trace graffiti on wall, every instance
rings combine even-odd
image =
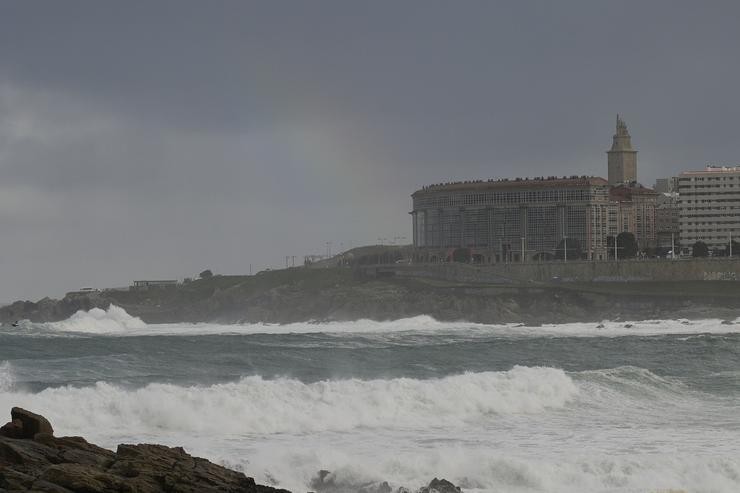
[[[704,271],[704,280],[707,281],[711,280],[712,281],[736,281],[737,277],[736,273],[732,271],[728,272],[708,272]]]

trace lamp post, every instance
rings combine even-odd
[[[732,251],[732,233],[730,230],[729,235],[729,257],[731,258],[733,254]]]
[[[524,263],[525,261],[525,237],[521,237],[521,263]]]

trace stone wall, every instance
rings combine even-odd
[[[517,264],[476,265],[455,263],[398,265],[367,267],[366,274],[373,275],[377,272],[385,276],[431,278],[462,282],[503,283],[538,282],[616,282],[639,281],[682,281],[713,280],[740,281],[740,259],[726,259],[641,260],[605,261],[595,262],[589,261],[549,262]]]

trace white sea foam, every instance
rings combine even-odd
[[[54,331],[99,334],[124,334],[140,330],[146,330],[148,325],[139,318],[129,315],[124,309],[114,305],[111,305],[105,310],[98,308],[94,308],[88,311],[80,310],[73,314],[69,319],[59,322],[41,324],[41,327],[49,329]]]
[[[0,394],[11,391],[14,382],[11,365],[8,361],[0,362]]]
[[[187,387],[154,383],[138,389],[127,389],[101,382],[91,387],[58,387],[30,393],[13,390],[11,365],[2,364],[0,375],[6,375],[7,386],[0,388],[0,410],[18,404],[48,416],[60,435],[81,435],[110,448],[123,441],[148,441],[185,446],[189,452],[244,470],[262,483],[277,480],[281,486],[296,491],[310,490],[310,481],[319,469],[331,469],[333,482],[350,492],[360,485],[378,480],[414,489],[438,475],[449,479],[471,492],[648,492],[673,488],[696,492],[730,493],[740,491],[740,467],[735,444],[740,441],[740,420],[735,415],[735,406],[689,390],[680,382],[634,367],[568,373],[549,367],[516,367],[504,372],[468,373],[426,380],[403,378],[368,380],[347,379],[304,383],[294,379],[249,377],[227,384]],[[724,426],[714,425],[721,414]]]
[[[485,337],[493,335],[505,337],[595,337],[648,336],[671,334],[723,334],[740,333],[740,319],[728,324],[719,319],[689,320],[653,320],[626,322],[606,321],[595,323],[544,324],[540,326],[529,326],[522,324],[484,324],[461,321],[455,322],[442,322],[425,315],[391,321],[362,320],[339,322],[306,322],[287,324],[220,324],[208,323],[146,324],[140,318],[131,316],[122,308],[112,305],[106,310],[95,308],[89,311],[79,311],[65,321],[30,326],[43,330],[40,335],[66,335],[78,333],[115,336],[180,335],[224,335],[328,333],[333,334],[381,334],[411,332],[426,334],[445,334],[466,335],[472,337]]]
[[[445,477],[467,492],[506,493],[657,493],[671,490],[698,493],[737,493],[740,489],[740,461],[735,457],[699,456],[686,454],[678,450],[669,453],[620,455],[595,453],[566,449],[551,443],[528,454],[513,454],[495,447],[447,446],[418,447],[408,451],[396,441],[386,442],[386,454],[357,452],[357,444],[318,441],[309,446],[300,445],[289,450],[279,447],[263,449],[265,455],[248,463],[223,461],[226,465],[243,467],[259,481],[277,478],[282,486],[294,491],[306,491],[317,470],[324,468],[333,472],[328,479],[339,487],[338,491],[357,492],[363,485],[387,480],[394,489],[405,485],[413,490],[427,483],[434,477]]]
[[[71,387],[49,388],[37,394],[0,394],[0,409],[13,405],[26,405],[45,414],[65,433],[82,433],[89,427],[108,429],[132,427],[139,430],[186,431],[217,433],[225,429],[236,435],[249,434],[354,430],[358,428],[402,428],[457,427],[487,419],[498,414],[537,413],[550,408],[562,408],[578,394],[577,386],[561,369],[515,367],[507,372],[469,373],[428,380],[401,378],[386,380],[335,380],[307,383],[285,378],[269,380],[258,377],[246,377],[237,382],[207,386],[182,387],[168,384],[151,384],[139,389],[128,390],[101,382],[92,387]]]

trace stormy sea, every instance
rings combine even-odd
[[[280,325],[146,324],[117,307],[78,313],[64,322],[1,327],[0,334],[0,412],[8,416],[11,406],[21,406],[49,417],[58,435],[80,435],[106,448],[122,442],[151,442],[184,447],[189,452],[246,473],[260,482],[300,492],[317,489],[314,480],[319,470],[329,470],[335,491],[355,492],[369,484],[387,481],[393,489],[403,486],[413,490],[441,476],[471,492],[653,492],[673,489],[694,492],[740,492],[740,325],[716,320],[667,320],[526,326],[439,322],[425,316],[386,322],[361,321]]]

